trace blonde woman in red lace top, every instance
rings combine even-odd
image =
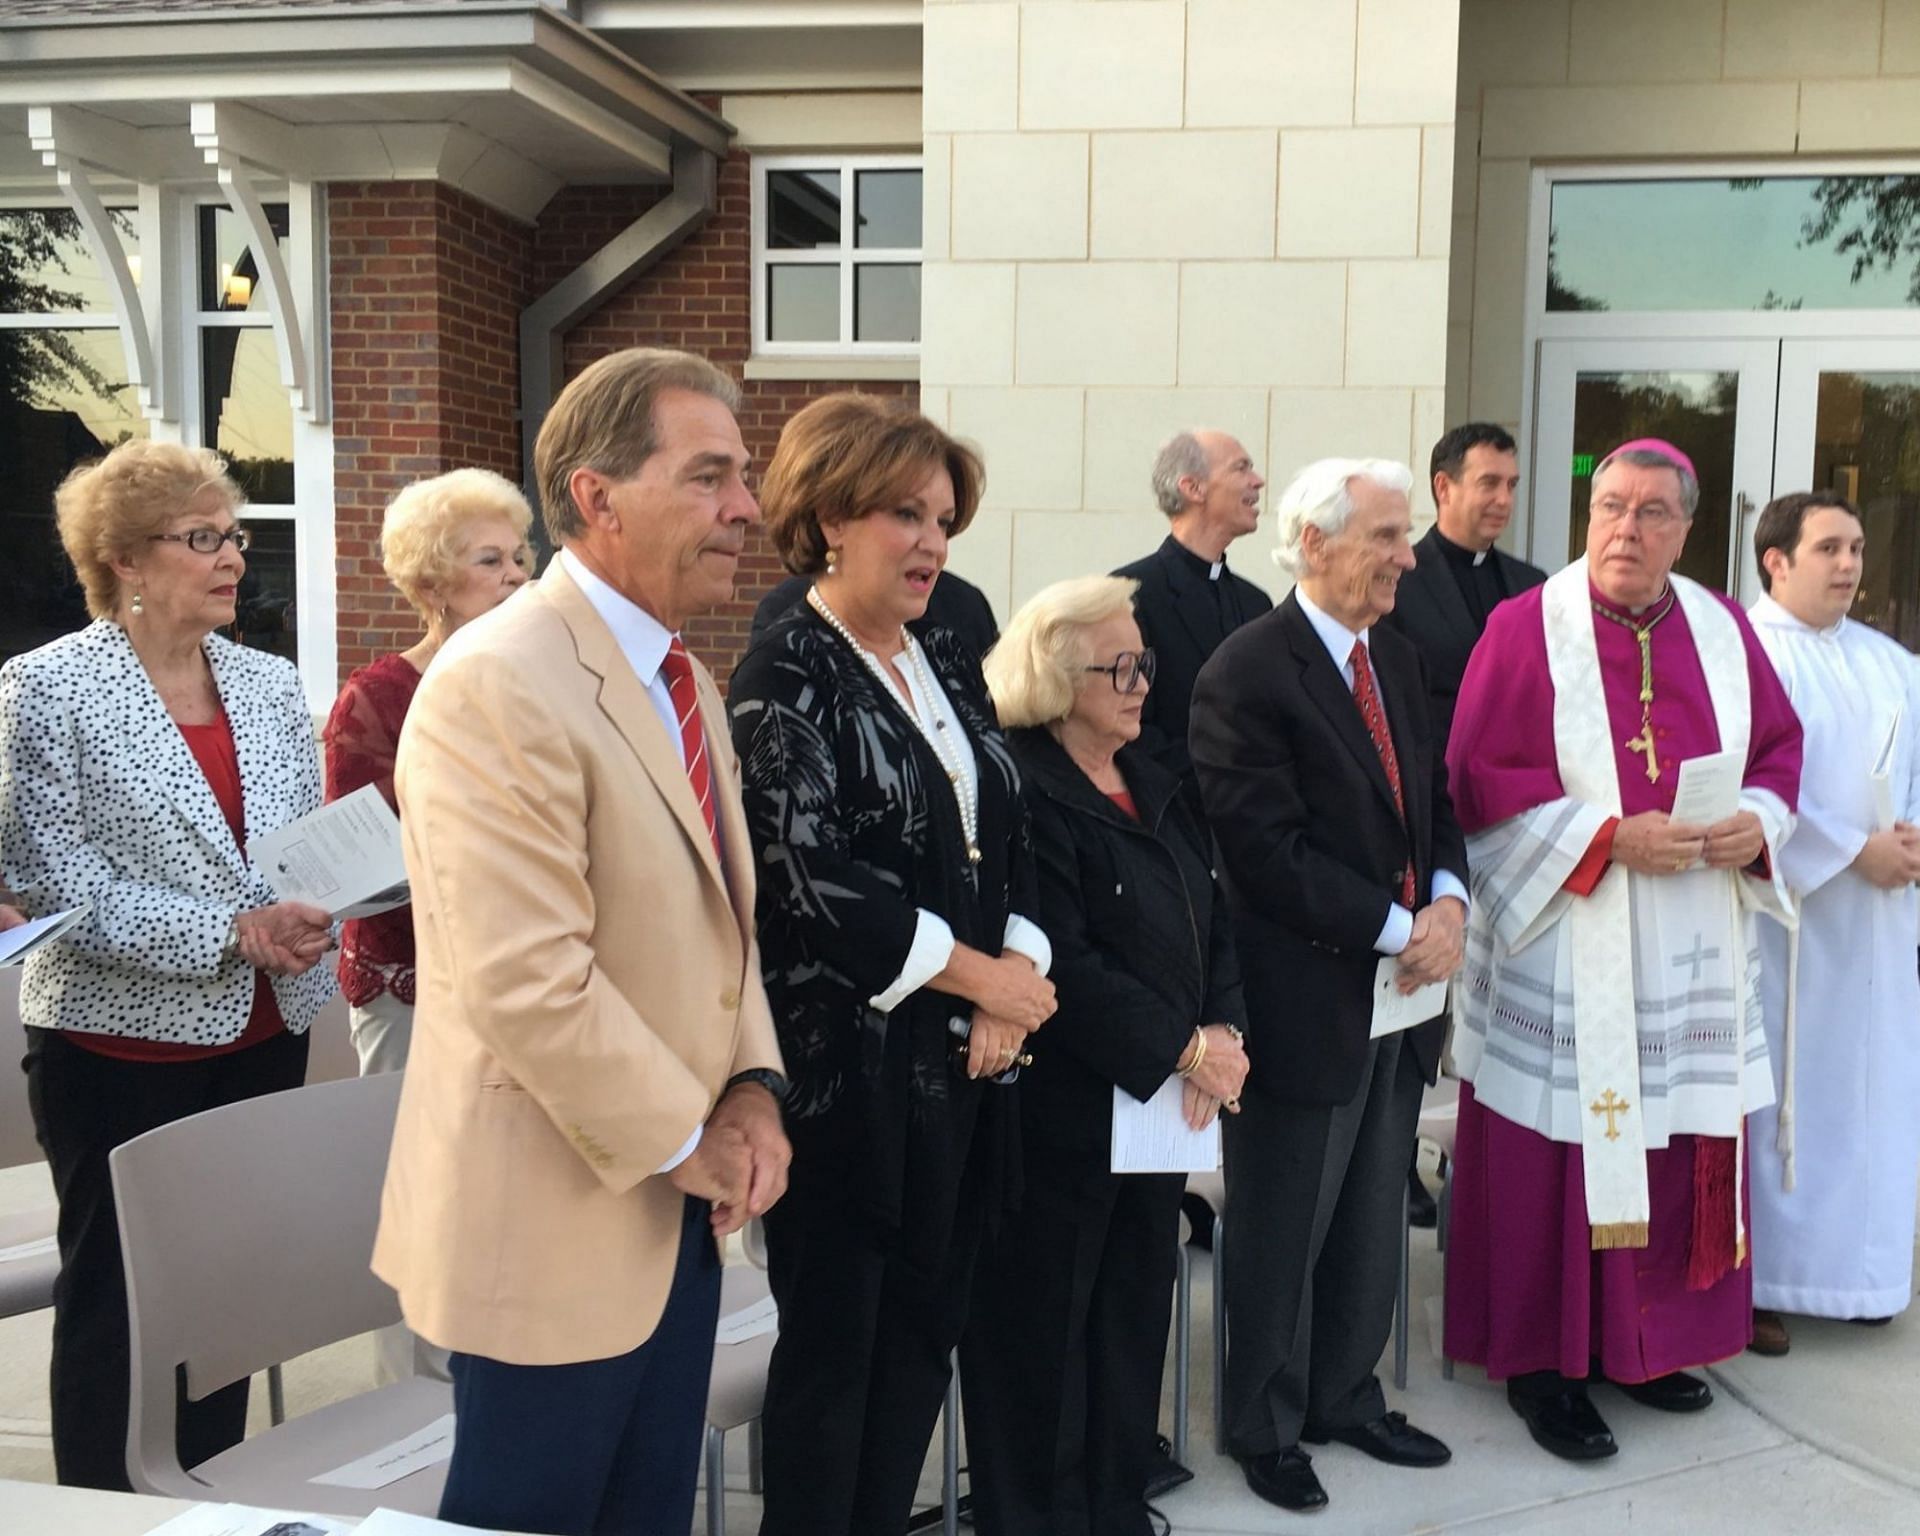
[[[532,561],[527,539],[532,513],[520,490],[496,473],[469,467],[416,483],[402,490],[385,511],[380,547],[386,575],[425,621],[425,635],[417,645],[361,668],[346,681],[323,732],[327,801],[337,799],[371,783],[394,805],[393,775],[399,732],[424,669],[453,632],[504,602],[529,578]],[[352,1037],[363,1075],[402,1069],[408,1053],[414,997],[414,944],[410,906],[344,924],[339,965],[340,986],[351,1007]]]

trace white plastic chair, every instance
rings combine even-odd
[[[1424,1096],[1418,1128],[1418,1138],[1435,1143],[1442,1155],[1442,1185],[1437,1204],[1436,1238],[1439,1251],[1445,1253],[1450,1212],[1454,1143],[1458,1119],[1459,1081],[1443,1077]],[[1402,1230],[1398,1300],[1394,1326],[1394,1384],[1403,1391],[1407,1385],[1410,1326],[1410,1290],[1411,1232],[1408,1216],[1408,1195],[1403,1191]],[[1443,1379],[1453,1379],[1452,1361],[1442,1356]]]
[[[734,1344],[716,1344],[711,1370],[705,1434],[706,1521],[709,1536],[725,1536],[725,1442],[728,1431],[744,1426],[756,1430],[763,1410],[770,1358],[777,1334],[768,1333]],[[770,1293],[765,1272],[754,1263],[727,1265],[722,1275],[720,1313],[723,1318],[765,1298]],[[750,1444],[750,1489],[758,1491],[758,1445]],[[748,1237],[747,1249],[750,1260],[755,1252],[755,1238]]]
[[[1225,1389],[1228,1340],[1223,1278],[1225,1232],[1226,1188],[1223,1170],[1188,1175],[1186,1188],[1205,1202],[1213,1210],[1212,1247],[1213,1289],[1212,1296],[1213,1382],[1213,1415],[1216,1454],[1226,1455]],[[1184,1376],[1178,1384],[1183,1399],[1188,1389]]]
[[[49,1244],[56,1232],[57,1206],[51,1204],[0,1218],[0,1319],[50,1308],[60,1260]],[[18,1006],[21,970],[17,967],[0,968],[0,1168],[40,1162],[44,1155],[35,1135],[26,1090],[26,1076],[20,1068],[26,1041]]]
[[[188,1395],[195,1399],[303,1353],[401,1320],[396,1296],[368,1267],[402,1078],[395,1074],[315,1085],[229,1105],[159,1127],[113,1150],[110,1158],[127,1278],[132,1364],[128,1473],[136,1491],[197,1500],[309,1509],[342,1516],[363,1516],[379,1505],[427,1515],[436,1510],[447,1467],[444,1461],[379,1489],[359,1490],[316,1484],[309,1479],[411,1435],[451,1410],[451,1390],[443,1383],[415,1378],[335,1403],[268,1430],[190,1470],[180,1466],[176,1446],[176,1372],[183,1368]]]

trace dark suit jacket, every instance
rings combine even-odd
[[[951,572],[943,572],[934,585],[924,617],[907,626],[922,639],[929,628],[946,628],[959,636],[978,661],[998,639],[998,628],[990,603],[982,591]],[[749,648],[757,644],[777,618],[802,601],[814,578],[797,575],[788,577],[765,594],[757,606],[750,627]]]
[[[1445,867],[1466,884],[1465,844],[1448,797],[1442,748],[1432,729],[1427,683],[1418,655],[1401,636],[1375,625],[1369,649],[1401,770],[1407,822],[1396,813],[1384,768],[1351,693],[1294,595],[1277,609],[1234,633],[1201,671],[1193,701],[1191,743],[1200,789],[1218,847],[1234,921],[1248,1012],[1250,1068],[1267,1092],[1286,1103],[1341,1104],[1350,1100],[1361,1084],[1370,1034],[1372,981],[1380,958],[1374,948],[1412,854],[1417,907],[1429,901],[1433,871]],[[1417,1028],[1410,1040],[1423,1073],[1433,1079],[1444,1037],[1444,1016]]]
[[[1112,573],[1141,583],[1134,604],[1145,644],[1156,652],[1157,672],[1142,713],[1142,732],[1137,745],[1192,788],[1193,772],[1188,743],[1189,704],[1197,675],[1224,636],[1204,565],[1170,535],[1155,552]],[[1257,585],[1225,569],[1219,580],[1230,585],[1229,600],[1246,622],[1272,610],[1271,598]]]
[[[1108,1178],[1114,1085],[1145,1101],[1160,1088],[1189,1046],[1195,1027],[1216,1022],[1245,1026],[1245,1011],[1226,901],[1215,879],[1210,841],[1178,780],[1131,744],[1116,759],[1140,816],[1132,819],[1101,792],[1047,730],[1029,727],[1008,734],[1023,776],[1032,822],[1042,923],[1052,945],[1059,1010],[1030,1040],[1035,1065],[1020,1080],[1021,1111],[1028,1165],[1067,1158],[1080,1188],[1089,1169]]]
[[[1440,543],[1438,530],[1432,529],[1414,546],[1417,568],[1401,577],[1395,610],[1382,621],[1411,641],[1426,666],[1432,698],[1435,738],[1442,755],[1448,742],[1456,700],[1467,661],[1481,634]],[[1508,596],[1513,597],[1543,582],[1547,573],[1496,548],[1489,554],[1499,570]]]

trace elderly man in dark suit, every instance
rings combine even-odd
[[[1495,547],[1512,515],[1519,478],[1515,440],[1505,429],[1491,423],[1468,423],[1450,430],[1432,449],[1430,472],[1437,522],[1414,547],[1416,566],[1401,582],[1395,607],[1382,621],[1413,642],[1427,667],[1437,740],[1443,752],[1448,739],[1455,701],[1468,659],[1496,604],[1544,582],[1546,572]]]
[[[1419,654],[1378,621],[1393,609],[1401,577],[1412,568],[1407,467],[1385,461],[1323,460],[1304,469],[1280,498],[1278,561],[1297,576],[1296,590],[1273,612],[1231,635],[1202,670],[1192,700],[1191,748],[1201,794],[1216,838],[1243,966],[1253,1070],[1226,1133],[1227,1225],[1224,1290],[1229,1326],[1226,1439],[1256,1495],[1291,1511],[1319,1509],[1328,1499],[1300,1442],[1340,1441],[1390,1464],[1428,1468],[1449,1460],[1448,1447],[1388,1410],[1375,1371],[1394,1311],[1404,1177],[1415,1138],[1421,1091],[1437,1067],[1438,1034],[1372,1033],[1376,975],[1387,956],[1392,984],[1409,993],[1458,969],[1467,908],[1465,843],[1455,822]]]
[[[1134,608],[1145,644],[1154,651],[1158,670],[1143,713],[1140,747],[1193,790],[1193,773],[1188,750],[1189,701],[1200,669],[1227,635],[1273,608],[1265,591],[1227,569],[1227,547],[1257,527],[1262,480],[1247,449],[1229,434],[1207,428],[1179,432],[1157,452],[1151,479],[1157,503],[1172,527],[1157,551],[1113,573],[1139,582]]]

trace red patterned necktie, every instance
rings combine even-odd
[[[1404,826],[1406,818],[1401,776],[1396,754],[1370,666],[1368,649],[1364,642],[1356,641],[1350,657],[1354,678],[1353,693],[1386,775],[1395,805]],[[1410,857],[1401,879],[1401,904],[1411,910],[1415,897],[1414,874]]]
[[[679,723],[685,766],[689,781],[698,801],[717,855],[721,853],[712,789],[711,772],[704,737],[691,659],[678,635],[672,638],[662,664]]]

